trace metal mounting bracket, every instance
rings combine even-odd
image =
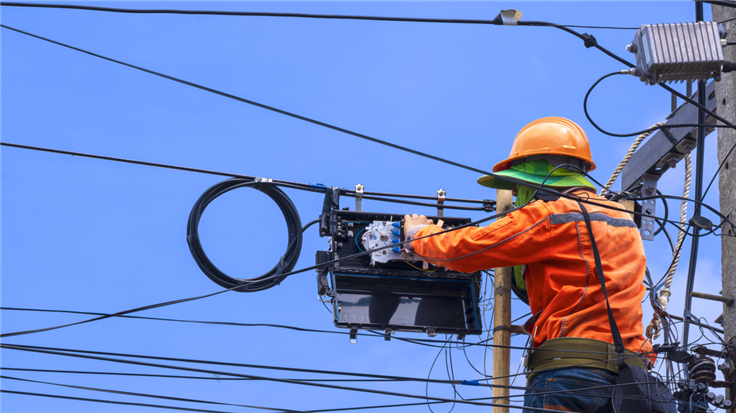
[[[444,216],[444,208],[443,206],[445,201],[446,195],[446,191],[442,189],[438,189],[437,192],[437,200],[438,204],[437,211],[437,216],[441,216],[440,217]]]
[[[364,191],[364,186],[361,184],[356,184],[355,187],[355,211],[360,212],[362,212],[362,203]]]
[[[641,218],[641,226],[640,231],[642,239],[651,241],[654,237],[655,227],[655,223],[654,219],[656,212],[656,199],[646,199],[642,201],[642,213],[644,214]],[[655,195],[657,188],[657,182],[659,176],[651,174],[645,174],[643,178],[642,196],[647,197]]]

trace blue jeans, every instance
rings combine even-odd
[[[588,413],[607,413],[612,411],[611,401],[612,387],[595,388],[578,392],[555,393],[559,391],[581,389],[602,386],[609,386],[616,383],[617,375],[606,370],[590,368],[563,368],[539,373],[533,377],[528,387],[536,390],[527,390],[524,397],[524,406],[571,412]],[[534,411],[525,409],[523,413],[535,413]]]

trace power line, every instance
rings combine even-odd
[[[416,382],[439,384],[453,384],[457,385],[470,384],[462,380],[444,380],[424,378],[363,373],[324,370],[250,364],[204,360],[178,358],[109,352],[36,346],[7,344],[0,344],[0,347],[16,350],[38,352],[68,356],[75,356],[81,354],[91,354],[97,356],[109,356],[179,362],[235,367],[308,373],[331,375],[338,375],[378,379],[386,379],[395,381]],[[506,388],[513,390],[528,390],[528,387],[488,384],[471,384],[475,386]],[[579,366],[591,366],[598,363],[606,363],[606,360],[579,364]],[[557,352],[579,353],[582,351],[572,350],[553,350]],[[213,374],[228,374],[228,373],[205,371],[203,372]],[[253,375],[256,379],[267,380],[271,379]],[[584,351],[588,354],[597,354],[596,352]],[[546,349],[535,349],[540,352]],[[596,389],[600,387],[592,387],[589,389]],[[545,389],[532,389],[536,391]],[[446,344],[452,344],[449,340]],[[630,357],[638,357],[638,354]],[[322,381],[320,380],[307,380],[311,381]],[[587,388],[577,390],[589,390]],[[250,378],[252,376],[241,376]],[[287,379],[293,381],[297,379]]]
[[[148,166],[218,175],[247,178],[257,178],[251,176],[232,173],[211,171],[201,169],[185,167],[142,161],[71,151],[5,142],[0,142],[0,146],[5,146],[23,149],[69,155]],[[318,189],[306,184],[273,179],[275,184],[289,188],[324,193],[324,188]],[[646,216],[644,213],[613,207],[588,200],[582,198],[581,202],[613,210],[641,216]],[[370,193],[380,195],[418,198],[422,199],[424,197],[417,195]],[[452,199],[457,202],[495,202],[491,200],[480,200]],[[473,226],[498,217],[498,214],[472,223]],[[370,198],[387,202],[406,203],[406,201],[391,199]],[[573,199],[570,195],[555,192],[554,194],[564,198]],[[344,195],[355,196],[355,191],[345,190]],[[663,219],[667,223],[679,225],[679,221]],[[543,192],[549,192],[549,190],[540,186],[533,188]],[[499,178],[507,180],[513,183],[518,183],[515,180],[500,176]],[[434,207],[443,205],[433,204],[421,204]],[[454,207],[449,205],[444,205],[445,209]],[[518,181],[524,186],[530,184]],[[708,209],[718,214],[712,207]],[[719,215],[721,219],[727,219],[725,216]],[[663,196],[653,196],[648,198],[657,198]],[[688,200],[692,202],[699,202],[695,200]],[[454,208],[462,208],[455,205]],[[504,211],[504,215],[510,211]],[[432,197],[426,197],[432,199],[437,199]],[[624,196],[627,194],[619,194]],[[313,269],[317,267],[309,267]]]
[[[475,24],[498,25],[502,22],[496,19],[492,20],[464,19],[398,17],[380,16],[340,15],[293,13],[255,12],[221,11],[189,10],[173,9],[140,9],[118,8],[76,5],[46,4],[32,3],[0,2],[0,6],[67,9],[121,13],[144,14],[170,14],[203,15],[238,16],[263,17],[277,17],[323,19],[380,21],[403,22],[430,23]],[[592,26],[573,25],[560,25],[566,27],[623,30],[637,30],[637,27]]]
[[[520,185],[526,186],[530,186],[529,183],[515,179],[496,175],[494,173],[475,168],[462,164],[389,142],[323,122],[240,97],[167,75],[114,59],[76,47],[27,32],[2,24],[0,24],[1,27],[32,37],[74,50],[115,63],[151,74],[196,88],[244,103],[265,109],[327,128],[376,143],[420,156],[481,174],[493,176],[506,181]],[[543,192],[552,192],[549,190],[538,185],[536,189]]]
[[[160,399],[183,402],[209,404],[240,407],[281,412],[302,412],[298,410],[272,408],[256,406],[219,402],[193,399],[159,395],[144,393],[131,392],[83,386],[65,384],[42,381],[6,376],[0,375],[0,378],[4,379],[57,386],[84,390],[111,393],[129,396],[142,397]]]
[[[195,409],[180,407],[150,404],[118,401],[110,400],[95,399],[67,396],[47,394],[26,392],[17,391],[4,389],[0,389],[0,392],[4,393],[31,396],[45,397],[52,398],[82,401],[103,403],[143,407],[147,407],[178,410],[213,413],[234,413],[232,412],[228,412],[211,410]]]
[[[0,344],[2,348],[48,354],[90,359],[120,363],[189,371],[203,373],[228,375],[238,377],[253,378],[284,383],[305,385],[308,386],[370,393],[377,394],[421,399],[424,400],[429,399],[436,401],[454,402],[473,405],[481,406],[517,408],[523,408],[518,406],[496,403],[484,403],[467,400],[456,400],[431,396],[426,396],[372,389],[350,387],[311,382],[298,382],[293,380],[259,376],[227,372],[222,372],[204,369],[186,367],[119,359],[81,354],[77,354],[45,350],[28,346],[23,346],[4,344]],[[557,412],[555,410],[526,407],[528,411],[553,412]]]
[[[194,376],[174,375],[138,373],[116,372],[87,371],[73,370],[40,369],[32,368],[17,368],[0,366],[0,370],[50,373],[92,375],[125,376],[137,377],[154,378],[190,379],[199,380],[232,381],[257,381],[259,380],[249,378],[215,377]],[[397,379],[301,379],[293,378],[289,380],[300,381],[331,382],[388,382],[401,381]]]
[[[176,170],[214,175],[232,178],[255,179],[258,177],[248,175],[181,166],[152,162],[93,154],[34,146],[5,142],[0,142],[0,145],[14,148],[61,154],[96,159]],[[445,205],[411,202],[398,199],[390,199],[384,197],[412,198],[434,200],[438,198],[422,195],[400,194],[365,191],[363,198],[386,202],[411,204],[434,207],[440,206],[450,209],[457,209],[487,211],[486,207],[473,208],[450,205]],[[325,188],[307,184],[275,179],[271,179],[274,183],[288,188],[320,193],[325,193]],[[489,205],[495,204],[494,200],[479,200],[449,197],[444,199],[448,202],[479,203]],[[341,194],[355,197],[355,191],[347,190],[341,190]]]
[[[341,132],[373,142],[444,163],[474,172],[491,176],[518,185],[530,187],[540,192],[572,199],[573,197],[567,194],[561,194],[556,191],[545,188],[541,185],[532,185],[527,182],[503,176],[462,164],[389,142],[299,115],[273,107],[246,99],[190,82],[127,63],[110,58],[82,49],[49,39],[24,31],[0,24],[1,27],[42,40],[78,51],[116,63],[200,89],[278,113]],[[532,26],[555,27],[568,32],[586,41],[586,45],[597,48],[617,60],[621,61],[629,67],[634,66],[623,59],[597,44],[594,39],[590,40],[588,35],[582,35],[570,29],[552,23],[528,21],[523,25]],[[613,209],[617,209],[586,200],[582,202]],[[659,85],[673,93],[679,93],[661,83]],[[708,110],[695,102],[691,102],[703,110]],[[622,212],[633,213],[620,207]],[[633,212],[634,214],[645,215],[645,214]],[[726,121],[722,120],[725,124],[731,124]],[[711,115],[720,120],[716,115]]]

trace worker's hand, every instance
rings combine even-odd
[[[427,216],[414,214],[412,215],[405,215],[404,220],[404,234],[408,233],[414,226],[421,225],[430,225],[435,223],[426,217]]]

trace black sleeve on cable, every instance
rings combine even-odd
[[[265,290],[279,284],[287,276],[282,274],[291,272],[298,260],[302,246],[302,228],[298,211],[288,196],[272,182],[257,182],[251,179],[233,178],[214,185],[202,194],[193,207],[190,214],[187,226],[187,240],[193,257],[202,271],[213,281],[220,286],[240,292],[249,292]],[[250,279],[244,279],[231,277],[220,270],[210,261],[202,247],[198,232],[198,228],[201,217],[208,205],[218,197],[232,190],[243,187],[250,187],[258,190],[269,196],[279,207],[286,221],[288,232],[288,245],[286,251],[277,264],[272,269],[260,276]]]

